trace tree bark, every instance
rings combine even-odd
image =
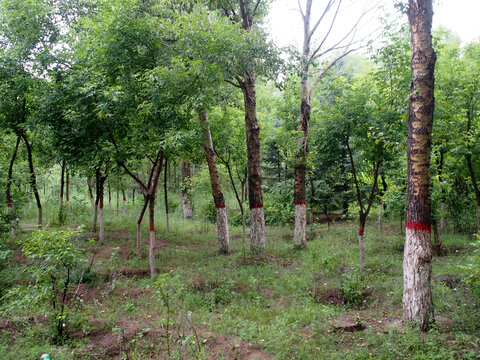
[[[220,179],[218,173],[217,165],[210,129],[208,118],[205,110],[203,109],[198,111],[199,118],[202,126],[204,147],[206,159],[208,165],[212,189],[212,194],[216,209],[217,217],[218,241],[218,252],[224,254],[228,254],[230,250],[230,246],[228,226],[228,220],[224,196],[221,188]]]
[[[27,152],[29,168],[30,173],[29,182],[35,197],[38,210],[38,225],[41,226],[43,221],[42,207],[39,193],[36,179],[36,175],[34,169],[32,147],[26,135],[22,131],[21,135],[27,148]]]
[[[183,218],[188,219],[193,218],[193,212],[191,204],[191,197],[190,193],[191,181],[191,171],[190,164],[188,160],[183,160],[182,158],[181,162],[182,180],[182,208]]]
[[[246,136],[248,163],[248,194],[250,210],[250,241],[251,251],[255,253],[261,252],[265,249],[266,241],[266,236],[262,190],[261,164],[260,149],[260,131],[256,113],[256,99],[255,76],[251,73],[245,73],[243,77],[243,81],[239,78],[237,79],[244,95],[245,116],[246,130]]]
[[[411,64],[412,76],[410,102],[410,109],[408,123],[408,146],[407,155],[408,161],[407,186],[406,235],[403,266],[404,287],[403,296],[403,315],[405,320],[417,322],[422,331],[426,331],[434,321],[434,314],[431,284],[432,261],[431,228],[430,173],[431,136],[433,124],[434,100],[434,71],[436,56],[432,46],[432,40],[431,29],[433,12],[432,7],[432,0],[409,0],[409,5],[407,13],[410,21],[412,57]]]

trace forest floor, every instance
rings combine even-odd
[[[315,224],[306,250],[294,250],[290,227],[268,227],[267,232],[268,242],[264,255],[251,256],[247,238],[235,227],[231,233],[232,252],[228,255],[217,255],[215,225],[203,225],[174,228],[171,234],[158,233],[156,253],[157,281],[151,281],[148,263],[148,237],[145,233],[141,258],[135,254],[135,229],[125,229],[119,224],[107,225],[106,239],[106,245],[87,247],[86,262],[94,261],[91,271],[75,278],[67,300],[68,316],[66,323],[68,338],[61,346],[51,344],[46,304],[4,313],[0,321],[0,359],[38,359],[45,352],[53,359],[358,359],[480,359],[480,312],[463,281],[461,267],[470,255],[470,237],[460,235],[442,234],[444,254],[433,259],[433,284],[436,323],[428,333],[422,333],[402,322],[402,265],[404,237],[400,235],[398,226],[384,225],[380,233],[372,223],[366,230],[366,270],[363,276],[359,273],[356,225],[346,222],[340,222],[329,227],[325,224]],[[17,248],[8,265],[1,274],[1,285],[9,288],[29,282],[27,269],[32,265]],[[29,226],[24,224],[22,236],[29,236]],[[85,233],[85,237],[96,237],[94,233]]]

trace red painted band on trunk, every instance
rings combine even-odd
[[[100,205],[100,209],[103,209],[103,205]]]
[[[182,197],[187,197],[187,195],[186,194],[182,194]]]
[[[11,204],[6,205],[9,207],[7,208],[12,208],[14,206]]]
[[[218,209],[222,209],[226,208],[226,205],[224,204],[221,204],[214,206]]]
[[[409,229],[415,229],[431,233],[431,224],[427,223],[422,223],[410,221],[406,221],[406,228]]]
[[[70,201],[68,197],[66,200],[68,203]]]
[[[93,201],[94,197],[93,196],[90,197]]]
[[[150,232],[154,232],[154,227],[150,227]]]
[[[141,220],[137,220],[137,224],[141,224]]]
[[[167,215],[169,212],[168,210],[165,211]]]
[[[250,206],[250,209],[258,209],[263,208],[263,204],[259,205],[256,205]]]
[[[360,229],[358,232],[358,235],[363,235],[364,234],[364,230]]]
[[[124,196],[123,201],[126,202],[126,198]]]
[[[43,207],[40,205],[36,206],[40,209]]]
[[[244,215],[244,211],[242,209],[241,214]]]
[[[479,203],[478,201],[477,206],[480,207],[480,202]]]
[[[295,206],[300,205],[306,205],[306,202],[295,202],[294,204]]]

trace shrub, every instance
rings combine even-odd
[[[475,235],[477,239],[472,245],[474,249],[473,255],[469,259],[465,265],[461,265],[460,268],[465,271],[467,276],[463,281],[469,288],[476,302],[480,303],[480,235]]]
[[[23,254],[33,263],[26,269],[32,273],[33,283],[25,287],[17,287],[8,291],[3,300],[9,301],[4,311],[9,312],[19,308],[27,308],[37,304],[45,306],[46,311],[53,335],[53,341],[58,344],[63,343],[67,336],[67,321],[69,313],[66,304],[68,292],[72,286],[72,272],[79,267],[83,259],[83,251],[75,241],[81,231],[81,228],[74,230],[39,230],[34,232],[32,236],[20,241]]]

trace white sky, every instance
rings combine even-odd
[[[480,0],[434,0],[433,29],[441,25],[446,27],[458,34],[464,43],[480,39]],[[268,20],[270,33],[277,44],[281,46],[290,45],[295,45],[299,48],[303,40],[303,27],[298,9],[297,0],[277,0],[272,4]],[[347,28],[352,26],[361,10],[361,6],[368,0],[343,0],[347,3],[352,3],[351,7],[338,15],[337,20],[338,26],[332,30],[332,40],[335,34],[343,34]],[[376,14],[372,14],[365,22],[363,30],[364,36],[370,33],[380,25],[376,19],[381,12],[377,11]],[[312,18],[317,19],[320,15],[320,11],[327,0],[313,0],[314,6],[312,13]],[[372,1],[380,1],[391,13],[398,14],[398,11],[393,9],[393,0],[369,0]],[[305,0],[299,0],[304,7]],[[318,10],[314,7],[318,4]],[[405,21],[407,21],[405,14],[404,16]]]

